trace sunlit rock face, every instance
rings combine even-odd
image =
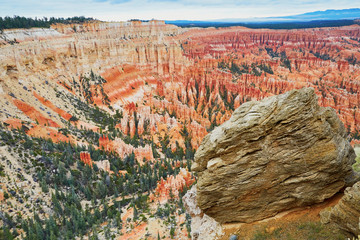
[[[332,196],[348,184],[352,184],[355,177],[352,168],[355,157],[355,152],[346,138],[346,132],[343,124],[339,119],[333,109],[319,106],[314,90],[310,88],[304,88],[261,100],[248,102],[236,109],[229,120],[215,129],[205,137],[196,153],[192,169],[198,173],[197,190],[197,204],[206,214],[220,222],[252,222],[273,216],[280,212],[321,202]]]

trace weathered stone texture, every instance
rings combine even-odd
[[[208,215],[220,222],[251,222],[273,216],[282,211],[321,202],[330,197],[352,181],[353,173],[351,166],[355,158],[354,150],[346,139],[346,132],[343,124],[339,119],[333,109],[320,107],[313,89],[308,87],[303,89],[290,91],[284,94],[257,101],[247,102],[236,109],[230,119],[206,136],[196,153],[193,168],[199,175],[197,186],[197,202],[200,208]]]
[[[321,223],[332,223],[336,225],[341,229],[345,231],[353,234],[356,236],[360,235],[359,221],[360,215],[360,182],[357,182],[354,186],[347,188],[344,195],[337,205],[329,209],[324,210],[320,213],[321,217]]]

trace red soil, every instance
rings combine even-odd
[[[33,95],[44,105],[51,109],[55,112],[59,114],[60,116],[66,120],[69,120],[72,116],[72,115],[61,109],[57,107],[50,101],[42,97],[35,92],[33,92]]]
[[[21,110],[26,115],[31,119],[39,124],[43,126],[58,127],[56,128],[60,127],[57,123],[50,119],[45,117],[38,111],[33,107],[17,99],[13,99],[13,102],[17,108]]]

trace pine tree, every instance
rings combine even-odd
[[[133,219],[133,221],[136,221],[138,217],[138,211],[135,205],[134,206]]]
[[[105,234],[105,239],[110,239],[111,238],[110,234],[111,234],[109,226],[106,226],[104,234]]]
[[[37,239],[44,239],[45,236],[42,228],[41,223],[40,223],[36,221],[35,226],[35,228]]]
[[[116,216],[115,220],[116,218],[116,223],[117,227],[121,229],[122,224],[121,213],[119,212],[117,212]]]
[[[171,225],[170,234],[171,239],[173,239],[175,234],[175,228],[172,226]]]
[[[40,186],[41,184],[41,188],[44,193],[48,193],[49,189],[47,184],[45,180],[46,179],[42,179]]]
[[[98,238],[97,233],[95,228],[93,228],[93,233],[91,237],[89,238],[92,240],[98,240]]]

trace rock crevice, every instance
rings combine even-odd
[[[346,189],[344,195],[337,205],[331,208],[323,210],[320,214],[322,223],[332,223],[339,227],[339,228],[356,236],[360,236],[360,182],[358,182],[352,186]]]

